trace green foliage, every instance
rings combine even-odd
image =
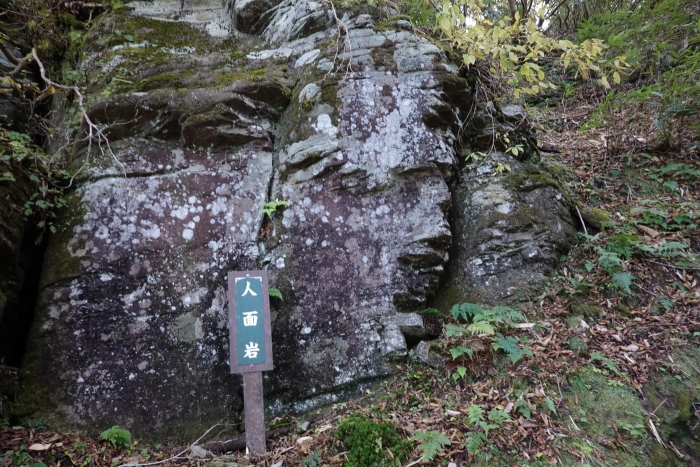
[[[481,406],[473,405],[467,409],[467,419],[468,423],[476,428],[476,430],[471,430],[466,440],[466,448],[469,453],[474,454],[486,443],[490,442],[488,438],[490,431],[500,428],[507,420],[510,420],[510,415],[503,410],[500,406],[493,407],[487,414]]]
[[[503,350],[506,354],[512,363],[516,363],[525,356],[529,356],[532,357],[532,352],[527,348],[521,349],[517,344],[520,342],[512,336],[504,336],[500,333],[497,333],[496,342],[491,343],[493,350]]]
[[[698,227],[696,222],[700,215],[697,204],[683,202],[666,205],[657,204],[654,208],[637,207],[630,210],[628,219],[623,223],[609,223],[604,231],[594,236],[581,235],[591,243],[586,246],[597,254],[597,261],[586,261],[585,268],[590,272],[598,268],[608,274],[610,286],[626,294],[632,294],[632,286],[636,278],[628,272],[628,263],[635,258],[652,258],[656,261],[668,262],[679,267],[695,267],[700,261],[700,256],[691,250],[688,244],[680,239],[671,241],[660,239],[653,241],[640,235],[651,229],[658,229],[662,231],[673,232],[685,230],[689,232]],[[685,174],[692,174],[696,170],[689,164],[669,164],[657,170],[656,174],[681,172]],[[652,234],[658,237],[661,233],[651,230]]]
[[[616,376],[621,377],[622,375],[616,364],[614,360],[606,357],[601,353],[597,352],[593,352],[590,358],[591,362],[601,362],[605,367],[616,375]]]
[[[124,446],[128,446],[131,442],[131,433],[127,430],[116,425],[102,432],[99,437],[100,440],[107,441],[115,446],[119,445]]]
[[[348,461],[344,466],[349,467],[364,467],[393,465],[407,458],[412,448],[412,442],[400,439],[394,424],[386,422],[376,422],[370,419],[362,417],[350,417],[341,422],[335,434],[335,438],[341,442],[344,448],[348,450]],[[389,458],[386,453],[387,448],[393,454],[394,459]]]
[[[525,321],[525,317],[520,312],[508,307],[497,306],[487,310],[474,303],[461,303],[453,306],[450,313],[455,320],[470,323],[465,327],[448,323],[444,325],[447,337],[490,336],[495,336],[495,340],[490,344],[494,350],[503,350],[512,362],[516,363],[525,356],[532,356],[531,351],[526,348],[520,348],[518,340],[511,336],[505,336],[496,330],[500,328],[513,327],[515,323]],[[457,359],[464,355],[473,358],[474,353],[472,349],[461,345],[457,345],[448,349],[453,359]],[[452,374],[452,378],[456,380],[466,375],[466,369],[461,373],[458,367],[458,371]]]
[[[278,289],[274,287],[269,287],[269,288],[268,292],[270,297],[274,297],[280,299],[278,300],[283,301],[283,297],[281,291]]]
[[[612,53],[623,53],[631,67],[630,74],[641,86],[630,92],[609,95],[593,120],[602,126],[606,108],[617,107],[625,103],[642,105],[653,109],[657,116],[650,123],[658,132],[661,146],[681,145],[682,128],[693,128],[695,138],[700,138],[700,119],[696,118],[700,110],[700,85],[697,80],[697,71],[700,64],[700,27],[694,0],[642,0],[631,5],[611,11],[612,5],[593,15],[580,24],[578,35],[579,41],[597,37],[608,37]]]
[[[274,200],[276,201],[271,201],[264,204],[263,209],[263,215],[267,215],[270,219],[275,212],[281,207],[284,208],[289,206],[289,202],[282,200]]]
[[[441,433],[435,430],[424,431],[420,430],[416,430],[413,437],[411,439],[419,442],[418,448],[422,453],[422,461],[432,461],[439,453],[443,451],[444,446],[451,445],[451,441]]]
[[[445,319],[446,315],[441,311],[434,308],[427,308],[417,313],[421,316],[438,319]]]
[[[33,464],[33,461],[26,451],[26,448],[23,444],[19,449],[15,450],[10,450],[4,453],[4,457],[0,459],[6,459],[10,461],[9,465],[14,466],[28,466]]]
[[[488,310],[484,309],[478,305],[473,303],[461,303],[453,306],[450,312],[453,318],[457,321],[477,323],[486,323],[492,325],[500,325],[511,326],[515,323],[524,321],[525,319],[523,315],[517,311],[508,307],[498,306]],[[488,333],[482,333],[472,332],[472,334],[494,334],[494,332]]]
[[[546,406],[549,410],[552,413],[557,414],[556,406],[555,405],[551,398],[548,395],[546,398],[545,396],[544,402]]]
[[[302,467],[317,467],[322,464],[322,460],[321,455],[317,452],[313,452],[307,456],[303,459],[302,460]]]
[[[576,69],[576,74],[587,80],[597,77],[596,82],[606,88],[610,87],[607,77],[611,72],[615,82],[619,83],[627,66],[625,56],[607,57],[606,46],[600,38],[590,38],[577,45],[567,40],[559,40],[546,36],[537,25],[534,17],[523,17],[519,12],[509,19],[507,16],[492,20],[489,9],[475,0],[460,0],[453,2],[445,2],[437,17],[438,27],[445,41],[457,56],[461,56],[462,65],[474,71],[474,75],[489,77],[484,88],[490,88],[494,97],[511,90],[517,99],[521,95],[534,95],[557,87],[547,79],[547,68],[541,64],[545,56],[558,55],[558,65],[565,71],[572,63]],[[535,16],[544,17],[545,12],[542,8]]]
[[[62,187],[66,185],[69,175],[63,166],[63,161],[50,156],[35,144],[27,134],[6,130],[0,126],[0,184],[28,184],[30,196],[22,205],[10,205],[16,212],[34,221],[42,233],[46,230],[55,233],[57,229],[55,223],[57,209],[66,206]],[[15,174],[21,178],[16,180]],[[10,79],[3,76],[3,80]]]

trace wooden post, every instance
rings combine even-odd
[[[261,455],[266,453],[266,438],[264,418],[262,371],[273,370],[268,279],[266,271],[233,271],[228,274],[229,323],[230,339],[230,357],[231,373],[242,373],[246,445],[248,453],[252,455]]]
[[[251,373],[243,373],[244,406],[246,445],[249,454],[256,455],[261,455],[266,453],[266,441],[263,406],[263,398],[262,375],[261,371]]]

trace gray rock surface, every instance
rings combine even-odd
[[[568,215],[553,186],[508,181],[507,177],[528,173],[530,166],[509,160],[514,172],[493,180],[483,166],[472,172],[459,170],[462,123],[474,105],[468,86],[436,46],[402,28],[374,31],[369,15],[337,10],[340,28],[325,3],[307,1],[229,0],[234,25],[245,33],[222,39],[203,22],[175,22],[177,2],[160,1],[158,12],[139,1],[136,15],[106,16],[94,30],[85,62],[95,92],[103,95],[88,111],[93,121],[108,133],[114,154],[102,159],[85,143],[75,146],[73,167],[82,170],[64,217],[68,226],[52,239],[47,255],[38,310],[25,367],[25,399],[39,405],[47,422],[95,432],[118,423],[139,435],[178,438],[198,433],[226,414],[238,421],[241,402],[239,377],[228,375],[225,275],[230,270],[268,268],[271,284],[282,291],[284,302],[276,301],[272,311],[275,370],[265,374],[266,399],[272,411],[303,410],[334,400],[373,379],[392,373],[394,360],[405,357],[409,345],[427,337],[419,312],[435,297],[448,267],[453,286],[467,290],[514,283],[516,273],[543,274],[565,247],[572,226],[556,217]],[[263,203],[273,200],[287,200],[289,207],[264,218]],[[135,40],[126,43],[108,32],[117,24]],[[501,118],[519,140],[515,112]],[[196,5],[203,12],[218,2],[201,0]]]
[[[442,305],[446,308],[455,303],[466,301],[490,304],[512,303],[528,299],[544,283],[562,255],[566,255],[577,238],[567,202],[557,184],[550,175],[532,164],[522,163],[504,153],[494,153],[476,165],[473,170],[462,172],[454,187],[452,212],[454,240],[448,276],[441,297]],[[500,173],[496,173],[499,164],[510,167]]]

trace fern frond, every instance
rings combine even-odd
[[[463,327],[451,324],[445,324],[444,327],[445,328],[447,337],[460,337],[469,334],[469,330]]]
[[[458,305],[453,306],[450,312],[454,319],[457,320],[461,318],[463,321],[467,322],[475,317],[484,313],[484,309],[477,305],[473,303],[463,303]]]
[[[483,321],[479,322],[473,323],[467,327],[467,331],[474,335],[480,336],[489,335],[495,335],[495,329],[493,325],[488,322]]]
[[[611,276],[614,284],[622,290],[628,294],[632,293],[630,287],[634,278],[631,274],[622,272],[624,273],[616,273]]]

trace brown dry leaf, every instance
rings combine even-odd
[[[637,228],[642,231],[648,235],[653,239],[661,235],[660,232],[657,231],[651,228],[647,227],[643,225],[637,225]]]

